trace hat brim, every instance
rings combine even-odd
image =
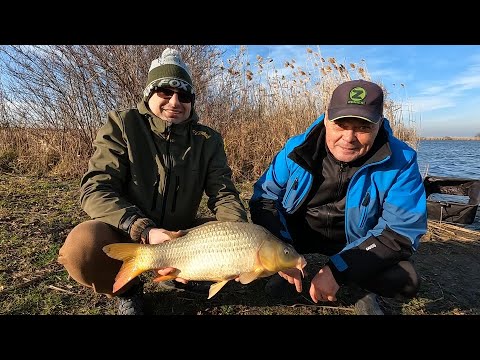
[[[370,122],[374,124],[378,124],[383,117],[382,114],[372,110],[369,106],[361,106],[356,105],[342,108],[334,108],[328,109],[328,121],[334,121],[345,118],[358,118]]]

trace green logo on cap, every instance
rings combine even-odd
[[[350,91],[349,96],[349,100],[346,102],[349,104],[354,104],[365,105],[365,101],[364,101],[367,95],[367,93],[365,89],[361,87],[355,87]]]

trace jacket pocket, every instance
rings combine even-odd
[[[292,185],[285,194],[283,203],[286,205],[287,205],[291,202],[293,202],[293,200],[290,200],[290,198],[296,191],[298,187],[298,178],[295,178]]]
[[[359,228],[363,228],[366,222],[368,211],[368,205],[370,202],[370,193],[367,192],[361,204],[361,207],[360,212],[361,210],[360,220],[358,226]]]

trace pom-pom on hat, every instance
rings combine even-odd
[[[161,86],[174,88],[194,95],[194,91],[191,72],[189,67],[182,59],[181,55],[177,49],[166,48],[158,59],[153,60],[150,67],[148,75],[147,84],[143,92],[144,100],[148,101],[154,89]]]

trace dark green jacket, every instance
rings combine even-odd
[[[128,232],[125,223],[131,224],[137,218],[148,218],[154,221],[157,227],[173,230],[185,229],[192,226],[204,191],[208,198],[208,206],[219,221],[247,221],[247,215],[238,193],[231,179],[231,170],[228,165],[222,138],[218,132],[206,126],[198,124],[198,118],[195,112],[186,122],[168,127],[166,122],[152,114],[142,101],[135,108],[122,111],[112,111],[108,113],[106,124],[101,127],[93,143],[94,153],[89,162],[88,170],[81,180],[81,206],[92,219],[96,219]]]

